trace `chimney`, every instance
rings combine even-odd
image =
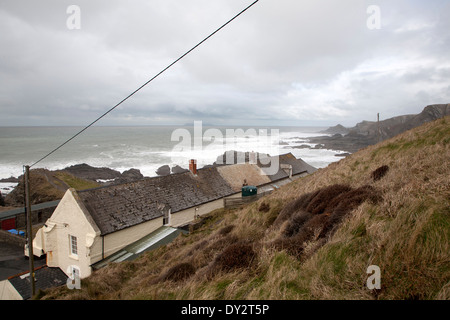
[[[197,173],[197,160],[193,159],[192,158],[189,162],[189,169],[195,176]]]
[[[289,178],[293,178],[292,177],[293,172],[292,165],[286,164],[281,164],[281,168],[285,173],[289,175]]]
[[[252,164],[257,164],[257,155],[256,153],[252,151],[251,153],[250,151],[249,158],[249,163]]]

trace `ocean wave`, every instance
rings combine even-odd
[[[139,169],[144,176],[155,176],[158,168],[164,165],[174,166],[178,165],[184,168],[188,168],[189,159],[197,159],[198,167],[212,164],[220,156],[226,151],[234,150],[244,152],[250,151],[275,155],[291,152],[295,156],[318,168],[324,167],[340,159],[334,155],[343,151],[320,149],[299,149],[294,147],[304,144],[313,148],[313,144],[308,144],[306,137],[324,135],[310,130],[302,131],[302,127],[284,131],[280,130],[274,137],[270,136],[271,131],[267,130],[268,136],[256,130],[256,135],[249,134],[253,131],[244,131],[243,135],[232,137],[221,136],[216,139],[203,139],[200,145],[194,145],[193,141],[189,141],[184,148],[180,147],[180,141],[169,141],[173,128],[165,129],[156,135],[145,135],[142,128],[129,128],[125,131],[108,128],[97,128],[98,133],[102,133],[109,138],[97,140],[95,135],[83,137],[83,144],[74,143],[66,146],[50,157],[39,163],[36,167],[52,170],[59,170],[76,164],[85,163],[94,167],[107,167],[122,172],[132,168]],[[13,150],[0,160],[0,178],[19,177],[23,172],[22,159],[32,159],[42,152],[44,146],[35,146],[30,139],[28,149],[23,147],[19,150],[27,154],[19,154],[15,149],[15,141],[11,140],[4,150]]]

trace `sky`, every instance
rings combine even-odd
[[[420,113],[426,105],[450,102],[450,1],[328,0],[260,0],[251,8],[117,108],[99,121],[96,125],[181,125],[201,121],[206,124],[236,126],[331,126],[339,123],[350,127],[363,120],[375,120],[378,112],[382,120],[399,115]],[[92,122],[250,4],[254,0],[107,0],[39,0],[0,0],[0,126],[83,126]]]

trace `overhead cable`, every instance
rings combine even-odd
[[[81,130],[56,148],[32,164],[30,168],[34,166],[42,161],[48,157],[81,134],[119,106],[143,88],[173,66],[174,65],[206,41],[226,26],[258,2],[260,0],[256,0],[221,26],[198,43],[158,73],[134,91],[95,120]]]

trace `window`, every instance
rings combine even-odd
[[[70,235],[69,234],[70,248],[70,252],[71,254],[76,256],[78,255],[77,242],[77,237]]]

